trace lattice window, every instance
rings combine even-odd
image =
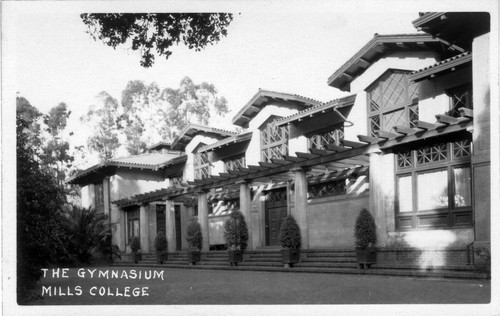
[[[413,160],[412,153],[410,152],[403,152],[397,154],[397,160],[398,168],[404,168],[413,166]]]
[[[174,177],[170,178],[170,179],[171,186],[177,186],[175,187],[182,186],[183,179],[181,175],[180,177]]]
[[[343,180],[339,180],[323,183],[311,185],[308,186],[308,194],[309,198],[323,197],[328,196],[341,195],[346,194],[346,182],[344,178]]]
[[[457,88],[452,89],[447,92],[450,97],[450,110],[447,114],[451,116],[456,117],[460,116],[459,108],[473,109],[472,94],[472,85],[465,85]]]
[[[266,202],[269,203],[286,203],[287,201],[287,197],[286,190],[271,190],[273,191],[268,191],[266,194]]]
[[[412,150],[396,152],[396,158],[397,210],[396,216],[398,229],[468,226],[472,224],[471,191],[471,174],[470,165],[471,143],[470,138],[444,143],[437,143]]]
[[[309,137],[309,149],[326,149],[328,144],[340,146],[341,142],[344,138],[344,129],[342,125],[336,127],[332,130],[328,132],[313,135]]]
[[[455,158],[466,157],[471,155],[471,142],[468,140],[461,140],[463,141],[458,141],[453,143],[453,157]]]
[[[288,148],[289,130],[287,126],[283,127],[277,126],[274,122],[270,122],[261,132],[262,161],[270,162],[272,158],[280,159],[284,155],[288,155]]]
[[[443,144],[438,144],[421,148],[416,151],[416,158],[417,164],[424,164],[436,162],[443,161],[447,160],[448,156],[448,151],[446,142]]]
[[[195,178],[198,179],[202,179],[210,176],[211,174],[211,153],[209,152],[202,152],[194,155],[194,160]]]
[[[407,72],[400,71],[388,70],[377,82],[373,84],[367,89],[368,101],[370,135],[375,136],[375,132],[380,130],[389,132],[393,130],[394,126],[414,127],[415,123],[418,119],[418,105],[416,104],[418,97],[418,84],[408,81]]]
[[[227,159],[225,160],[224,161],[225,170],[227,171],[232,170],[236,170],[241,167],[245,167],[246,165],[245,154],[243,154],[241,155],[235,156]]]

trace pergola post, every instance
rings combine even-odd
[[[140,243],[141,249],[143,253],[149,253],[150,251],[149,238],[149,223],[148,208],[148,204],[143,202],[140,206],[140,212],[139,216],[140,228],[139,226],[140,232]]]
[[[246,181],[240,181],[235,183],[240,185],[240,193],[239,191],[240,199],[240,210],[244,216],[247,224],[248,230],[248,240],[247,249],[253,250],[252,229],[251,206],[251,193],[249,183]]]
[[[166,232],[166,233],[168,252],[175,252],[176,250],[176,246],[175,223],[175,214],[174,201],[172,200],[166,200],[165,203],[166,208],[165,209]]]
[[[209,230],[208,213],[207,192],[203,190],[197,192],[198,196],[198,221],[201,227],[203,240],[202,243],[202,247],[201,251],[205,252],[209,252]]]
[[[295,219],[300,228],[301,234],[301,248],[305,249],[309,249],[309,239],[307,217],[307,201],[308,185],[306,175],[306,171],[302,168],[295,168],[290,171],[293,171],[295,176],[295,203],[294,207],[292,211],[292,215]]]

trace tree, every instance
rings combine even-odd
[[[126,44],[128,39],[132,50],[140,50],[141,56],[140,64],[144,67],[150,67],[154,64],[155,53],[168,59],[172,52],[172,46],[182,44],[195,51],[199,51],[208,45],[218,42],[222,36],[227,36],[227,28],[234,17],[229,13],[156,13],[148,14],[144,13],[98,14],[83,13],[81,18],[87,27],[87,32],[95,40],[99,39],[108,46],[115,48],[120,45]]]
[[[37,108],[30,104],[28,100],[23,97],[18,95],[16,98],[16,114],[22,121],[26,123],[22,132],[25,137],[26,145],[34,149],[41,149],[42,141],[40,137],[42,120],[41,119],[42,115]],[[32,154],[35,154],[38,159],[42,152],[37,150]]]
[[[71,206],[65,211],[63,225],[69,238],[68,247],[69,252],[80,262],[85,263],[90,263],[90,259],[97,254],[119,256],[119,249],[115,246],[111,246],[111,228],[107,220],[107,215],[99,213],[93,208],[88,209],[75,206]]]
[[[33,136],[29,127],[34,122],[26,117],[26,112],[18,113],[16,118],[17,144],[17,283],[18,303],[25,304],[30,298],[29,292],[41,276],[41,268],[53,263],[67,262],[69,257],[65,247],[67,239],[64,231],[61,227],[61,209],[64,202],[63,193],[51,173],[42,168],[36,155],[37,148],[33,146]],[[39,143],[36,139],[34,143]]]
[[[107,93],[103,91],[96,96],[100,102],[100,106],[92,105],[87,114],[80,119],[88,125],[93,134],[88,140],[89,149],[98,152],[100,160],[103,161],[113,158],[120,146],[119,137],[119,127],[120,109],[117,100]]]

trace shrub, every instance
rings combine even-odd
[[[243,214],[238,210],[232,212],[229,218],[225,223],[224,237],[228,250],[238,250],[243,251],[247,248],[248,234],[248,229]]]
[[[284,219],[280,227],[280,232],[279,236],[282,248],[299,249],[301,244],[301,240],[300,229],[294,218],[290,215],[287,215]]]
[[[372,245],[376,243],[376,228],[375,221],[373,217],[369,211],[363,208],[356,219],[354,232],[355,236],[356,243],[356,247],[363,248],[367,248],[371,242]]]
[[[165,234],[161,231],[160,231],[155,238],[154,243],[154,247],[158,252],[162,252],[167,250],[167,240]]]
[[[140,241],[138,237],[136,236],[135,238],[134,236],[131,242],[130,247],[133,253],[134,252],[138,252],[138,251],[140,248]]]
[[[186,240],[190,249],[198,251],[201,250],[203,237],[202,234],[201,227],[197,220],[193,217],[189,222],[187,226],[186,233]]]

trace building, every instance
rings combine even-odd
[[[102,207],[114,223],[113,240],[122,251],[129,252],[128,244],[133,236],[140,236],[142,251],[151,252],[157,231],[165,230],[171,252],[187,248],[184,237],[187,220],[196,215],[203,229],[203,252],[223,247],[223,225],[232,209],[240,209],[247,220],[250,232],[248,250],[277,246],[280,222],[285,215],[292,214],[301,228],[302,249],[354,248],[353,230],[355,219],[362,208],[368,209],[375,217],[380,261],[416,265],[423,267],[470,263],[472,247],[490,247],[490,110],[489,56],[489,15],[485,13],[421,13],[413,24],[421,33],[388,35],[376,35],[327,79],[328,85],[351,94],[326,103],[298,95],[261,90],[232,118],[234,124],[247,130],[239,134],[203,126],[190,125],[170,144],[161,143],[149,148],[148,154],[109,161],[79,173],[69,181],[83,187],[85,206]]]

